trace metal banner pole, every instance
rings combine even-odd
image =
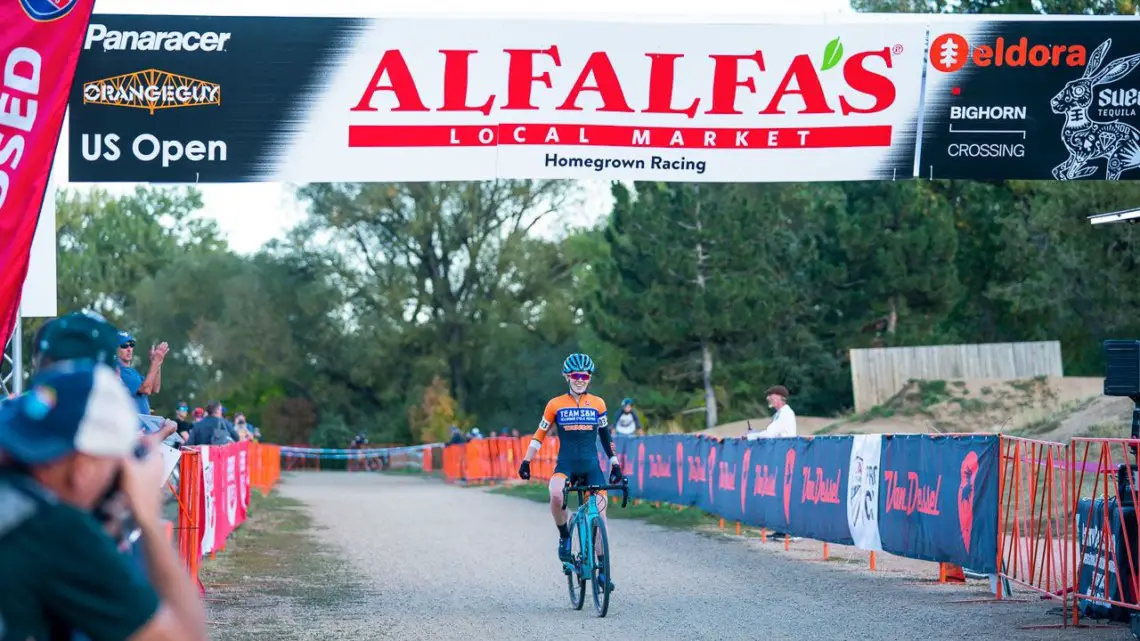
[[[23,393],[23,373],[22,334],[22,314],[18,311],[16,323],[12,339],[12,374],[13,380],[11,388],[13,393],[18,396]]]

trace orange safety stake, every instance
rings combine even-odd
[[[719,529],[723,530],[725,525],[724,520],[725,519],[721,518],[719,520]]]
[[[939,583],[965,583],[965,576],[962,568],[958,565],[943,562],[939,564],[940,569]]]
[[[735,528],[735,532],[737,536],[741,535],[741,523],[737,520]]]
[[[827,560],[829,557],[829,546],[827,542],[823,542],[823,552],[822,556],[823,560]]]
[[[873,550],[870,553],[869,567],[871,571],[876,571],[876,554]]]

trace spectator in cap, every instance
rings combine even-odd
[[[177,427],[177,431],[185,441],[188,437],[193,424],[190,419],[188,402],[184,401],[180,401],[176,407],[175,420]]]
[[[99,314],[89,311],[73,312],[47,322],[39,330],[33,340],[32,365],[37,371],[57,363],[74,360],[89,360],[115,367],[119,366],[119,339],[121,334]],[[140,423],[143,430],[149,433],[159,433],[162,440],[168,437],[177,429],[177,424],[160,417],[149,416],[149,410],[145,416],[140,416]]]
[[[165,356],[169,350],[168,344],[164,342],[152,348],[149,354],[150,358],[149,364],[150,368],[145,378],[132,366],[134,358],[135,339],[129,332],[121,331],[118,334],[119,343],[118,347],[119,369],[120,377],[135,399],[138,406],[138,413],[144,415],[150,415],[149,395],[159,393],[161,389],[161,367]]]
[[[750,425],[746,437],[749,441],[764,438],[780,438],[795,437],[797,433],[796,419],[794,411],[787,403],[789,393],[786,387],[782,385],[777,385],[770,388],[766,391],[767,403],[775,411],[771,423],[763,430],[754,432]]]
[[[205,613],[197,591],[160,527],[160,498],[163,467],[161,457],[151,451],[140,460],[131,454],[140,446],[137,407],[110,366],[86,360],[68,360],[39,371],[29,391],[0,409],[0,534],[0,636],[5,639],[60,639],[82,634],[92,639],[207,639]],[[94,514],[117,489],[125,496],[147,555],[149,582],[116,549],[116,544]]]
[[[614,423],[616,432],[623,436],[633,436],[641,431],[641,425],[639,417],[633,408],[633,401],[629,397],[622,400],[622,410],[617,419]]]

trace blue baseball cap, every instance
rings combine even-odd
[[[136,405],[114,369],[104,364],[89,360],[73,360],[55,364],[39,372],[31,388],[20,396],[0,406],[0,449],[16,461],[32,465],[48,463],[75,452],[104,457],[117,457],[131,454],[137,445],[139,436],[139,418]]]
[[[33,343],[33,358],[46,364],[60,361],[86,359],[95,360],[113,366],[117,365],[118,331],[100,315],[89,311],[82,311],[68,314],[52,320],[44,324],[37,333]]]
[[[118,339],[120,348],[131,342],[136,342],[134,337],[129,332],[125,331],[118,331]]]

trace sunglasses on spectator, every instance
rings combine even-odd
[[[120,344],[120,349],[125,348],[133,348],[137,345],[135,341],[129,341],[121,345]]]
[[[570,380],[577,381],[589,381],[592,376],[588,373],[581,373],[577,372],[575,373],[570,373],[568,376]]]

